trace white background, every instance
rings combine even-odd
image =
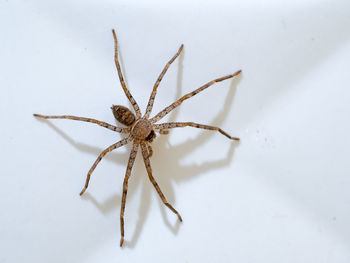
[[[350,222],[349,133],[350,94],[349,79],[350,57],[350,1],[256,1],[120,1],[114,0],[92,1],[29,1],[9,0],[0,2],[0,66],[1,108],[0,262],[259,262],[350,262]],[[39,121],[32,114],[69,114],[94,118],[115,124],[110,108],[112,104],[129,105],[121,89],[114,64],[112,28],[116,29],[119,39],[122,66],[128,86],[143,111],[153,85],[166,62],[174,55],[181,43],[185,45],[184,54],[171,67],[160,85],[153,113],[157,112],[184,94],[211,80],[242,69],[244,73],[238,80],[221,82],[187,101],[168,118],[174,121],[192,121],[219,126],[233,135],[241,138],[241,144],[233,143],[223,136],[214,132],[187,128],[172,130],[168,136],[159,136],[153,144],[154,152],[151,162],[155,176],[168,199],[181,214],[185,222],[178,224],[176,216],[163,206],[149,181],[139,153],[130,183],[126,209],[126,246],[119,248],[120,229],[119,216],[123,177],[130,147],[119,149],[107,156],[95,170],[85,197],[79,196],[87,171],[103,149],[120,139],[120,135],[92,124],[66,120]]]

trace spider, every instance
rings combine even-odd
[[[239,141],[239,138],[231,136],[220,128],[191,122],[173,122],[158,124],[156,123],[186,100],[204,90],[215,83],[223,81],[234,77],[240,74],[242,70],[239,70],[234,73],[211,81],[191,92],[183,96],[151,118],[150,117],[158,86],[166,73],[169,67],[180,54],[183,49],[183,45],[181,45],[177,52],[169,61],[165,66],[154,85],[147,105],[145,114],[142,116],[141,112],[137,103],[126,86],[118,59],[118,43],[115,31],[112,30],[114,41],[115,51],[114,58],[120,82],[124,92],[133,107],[135,114],[125,107],[120,105],[112,105],[111,109],[116,120],[127,127],[118,127],[96,119],[80,117],[69,115],[51,116],[34,114],[35,117],[46,119],[67,119],[93,123],[116,132],[121,133],[128,134],[127,137],[113,144],[104,150],[98,157],[88,172],[85,184],[80,194],[82,196],[88,187],[91,175],[103,157],[108,153],[116,149],[129,143],[132,143],[132,149],[130,153],[123,184],[123,190],[120,215],[120,220],[121,234],[120,245],[122,248],[124,241],[124,218],[125,206],[128,188],[128,182],[138,149],[140,146],[145,166],[150,180],[165,206],[167,206],[172,212],[176,214],[180,222],[183,220],[178,212],[167,200],[153,176],[150,162],[150,158],[153,152],[150,145],[156,136],[156,131],[160,134],[167,134],[169,129],[188,126],[202,129],[218,131],[229,139]]]

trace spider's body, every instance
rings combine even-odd
[[[150,145],[156,136],[156,132],[163,134],[167,134],[169,129],[188,126],[198,128],[217,131],[229,138],[229,139],[239,141],[238,137],[232,137],[221,129],[217,127],[189,122],[175,122],[155,124],[161,119],[170,112],[181,104],[186,100],[207,88],[217,82],[232,78],[240,74],[240,70],[234,73],[221,78],[216,79],[185,95],[173,103],[151,118],[150,117],[156,92],[160,82],[171,64],[179,55],[184,47],[181,45],[178,51],[166,65],[157,80],[154,86],[144,115],[142,116],[138,105],[130,93],[125,84],[118,59],[117,44],[116,34],[113,29],[113,33],[115,44],[115,61],[121,85],[126,95],[133,107],[135,114],[131,112],[128,108],[118,105],[113,105],[111,109],[117,121],[128,127],[121,128],[104,122],[89,118],[78,117],[69,115],[49,116],[34,114],[34,116],[46,119],[69,119],[94,123],[111,130],[121,133],[128,134],[128,136],[118,142],[113,144],[104,150],[98,157],[88,172],[85,185],[80,194],[81,195],[85,192],[89,184],[90,178],[93,171],[104,156],[115,149],[132,142],[133,144],[130,154],[123,184],[122,202],[120,215],[121,229],[121,235],[120,246],[123,246],[124,236],[124,215],[128,186],[128,182],[138,149],[141,148],[142,155],[149,178],[163,202],[167,207],[177,215],[179,220],[182,221],[180,214],[169,204],[154,178],[152,174],[151,164],[149,159],[152,154],[152,149]]]
[[[111,108],[115,118],[116,118],[117,121],[127,126],[131,126],[135,121],[136,119],[134,114],[127,108],[123,106],[119,105],[113,105]]]
[[[150,140],[152,136],[149,137],[147,136],[154,134],[152,133],[153,129],[152,124],[148,119],[142,118],[138,120],[137,120],[133,126],[131,130],[131,136],[136,140],[145,140],[148,138],[150,138],[147,140]]]

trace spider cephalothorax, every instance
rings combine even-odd
[[[184,47],[181,45],[178,51],[166,65],[156,81],[149,99],[146,110],[144,115],[142,116],[138,105],[127,88],[122,74],[118,59],[118,48],[116,35],[113,29],[115,48],[115,62],[117,69],[119,78],[121,85],[135,112],[135,116],[128,108],[118,105],[113,105],[111,109],[117,121],[128,127],[117,127],[108,123],[89,118],[79,117],[69,115],[49,116],[34,114],[34,116],[46,119],[68,119],[88,122],[97,124],[113,131],[121,133],[128,134],[128,136],[118,142],[113,144],[104,150],[98,157],[88,172],[85,185],[80,194],[81,195],[85,192],[89,184],[90,178],[92,173],[100,161],[107,153],[128,143],[132,142],[133,144],[129,159],[123,184],[122,202],[120,215],[121,231],[121,235],[120,246],[122,246],[124,241],[124,219],[125,205],[128,187],[128,182],[138,149],[140,147],[147,172],[150,180],[165,205],[178,216],[178,220],[182,221],[180,214],[168,203],[164,195],[158,185],[153,176],[149,158],[152,154],[152,150],[150,143],[156,138],[156,132],[163,134],[167,134],[169,129],[180,127],[192,127],[217,131],[229,138],[229,139],[239,141],[238,137],[232,137],[220,128],[212,126],[194,123],[195,122],[175,122],[155,124],[161,119],[170,112],[177,107],[184,101],[197,94],[217,82],[232,78],[240,74],[240,69],[234,73],[211,81],[197,89],[185,95],[173,103],[151,118],[150,117],[158,86],[170,65],[179,55]]]
[[[133,126],[131,132],[131,136],[136,140],[146,140],[148,137],[152,132],[152,124],[148,119],[142,118],[138,120],[137,120]]]

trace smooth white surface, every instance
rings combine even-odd
[[[0,2],[1,172],[0,197],[0,262],[260,262],[350,262],[350,223],[349,133],[350,6],[349,1],[176,1],[24,1],[13,0]],[[126,247],[119,249],[119,216],[123,177],[130,147],[118,150],[108,155],[94,172],[87,195],[82,198],[78,195],[85,181],[86,173],[99,153],[106,147],[120,139],[120,135],[92,124],[66,120],[38,121],[31,114],[69,114],[95,118],[115,124],[109,108],[112,104],[128,105],[119,83],[113,60],[112,28],[116,28],[119,39],[122,65],[129,88],[143,110],[154,82],[165,64],[183,42],[185,46],[183,57],[172,65],[159,88],[153,113],[157,112],[182,95],[213,79],[243,69],[240,80],[221,82],[186,102],[169,116],[171,120],[196,122],[217,125],[242,140],[239,145],[233,144],[220,134],[188,128],[173,130],[169,136],[159,136],[153,145],[154,154],[151,160],[154,174],[168,199],[180,212],[184,220],[183,224],[177,223],[176,216],[163,206],[148,180],[141,158],[137,158],[130,183],[126,209]]]

